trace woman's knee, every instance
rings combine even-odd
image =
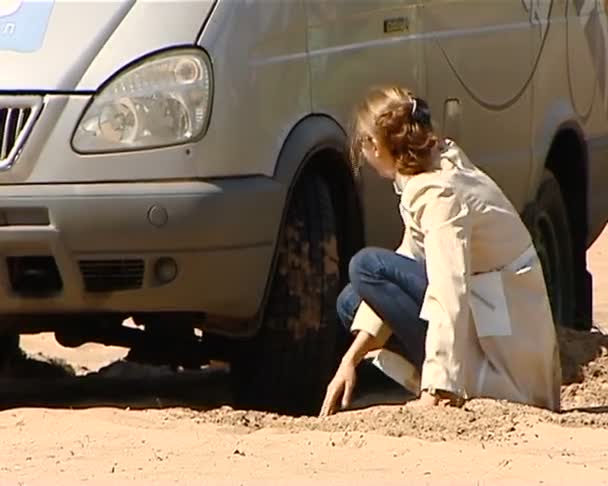
[[[361,276],[366,274],[375,273],[374,271],[377,266],[377,253],[378,249],[371,247],[363,248],[352,257],[349,264],[349,278],[351,283],[360,280]]]
[[[349,266],[349,277],[350,281],[357,290],[359,284],[367,277],[367,279],[375,279],[380,277],[383,273],[383,261],[394,252],[383,248],[368,247],[361,250],[352,257]]]

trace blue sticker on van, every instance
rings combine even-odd
[[[8,50],[20,52],[33,52],[39,50],[42,46],[55,0],[0,0],[0,50]]]

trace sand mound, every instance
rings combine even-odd
[[[564,409],[608,406],[608,337],[599,333],[579,332],[568,330],[560,330],[560,343],[563,379],[562,398],[562,405]]]

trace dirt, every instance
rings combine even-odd
[[[608,328],[608,293],[602,292],[608,282],[608,230],[589,251],[594,278],[596,330],[589,332],[560,331],[563,374],[562,413],[556,414],[528,407],[487,400],[474,400],[461,409],[418,410],[388,390],[369,390],[361,395],[360,409],[341,413],[328,419],[287,417],[252,411],[233,410],[222,380],[183,373],[177,377],[168,369],[139,366],[123,362],[125,349],[88,345],[72,350],[58,347],[50,335],[24,337],[23,344],[29,355],[42,362],[54,360],[47,368],[66,377],[65,386],[58,388],[43,380],[21,390],[0,387],[0,397],[6,410],[0,413],[0,484],[158,484],[266,484],[270,481],[335,484],[372,484],[380,480],[386,484],[453,482],[468,484],[507,482],[546,484],[569,483],[580,480],[595,484],[608,484],[608,335],[601,334]]]
[[[560,338],[562,361],[562,369],[564,386],[562,388],[562,407],[569,408],[608,407],[608,336],[598,334],[563,332]]]

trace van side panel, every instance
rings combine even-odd
[[[538,33],[534,39],[535,49],[539,50],[540,56],[533,83],[534,87],[532,128],[534,168],[527,183],[527,195],[529,200],[533,199],[542,178],[550,148],[560,127],[572,123],[575,127],[577,123],[571,100],[566,47],[567,47],[567,31],[566,16],[567,4],[573,2],[569,1],[533,2],[531,6],[531,12],[535,22],[535,29]],[[579,39],[570,36],[570,46],[577,55],[579,67],[589,69],[589,57]],[[584,79],[591,80],[590,76],[579,77],[576,89],[582,102],[588,106],[591,99],[582,100],[593,92],[593,86],[585,84]],[[546,35],[544,42],[542,35]]]
[[[575,1],[573,6],[569,5],[567,20],[568,79],[571,86],[571,102],[574,110],[582,123],[587,141],[589,181],[589,195],[588,206],[589,228],[588,242],[591,243],[599,234],[608,220],[608,192],[605,185],[608,180],[608,22],[606,15],[606,3],[602,0],[590,1]]]
[[[418,35],[420,31],[419,2],[407,0],[381,0],[369,1],[335,0],[329,1],[309,0],[308,39],[309,44],[313,111],[328,114],[345,127],[351,126],[354,109],[370,87],[380,84],[399,83],[424,97],[424,78],[423,45]],[[370,169],[364,168],[362,173],[363,183],[363,202],[366,239],[368,244],[396,247],[400,240],[402,224],[397,209],[397,200],[389,182],[380,180]]]
[[[425,4],[423,23],[425,35],[429,38],[426,44],[426,60],[428,72],[428,96],[436,120],[446,128],[446,136],[455,138],[472,160],[496,180],[517,208],[521,210],[526,200],[526,181],[530,172],[531,149],[530,125],[532,96],[531,80],[534,57],[532,42],[533,31],[525,3],[514,0],[459,1],[427,0]],[[451,99],[460,100],[460,110],[451,115],[449,126],[445,127],[445,102]]]
[[[607,83],[608,27],[603,0],[570,0],[547,2],[552,4],[551,21],[548,37],[535,77],[533,134],[534,144],[535,171],[530,181],[530,194],[534,191],[539,180],[551,145],[558,130],[563,127],[571,127],[579,133],[587,160],[571,160],[571,164],[580,164],[580,170],[587,170],[588,193],[589,243],[596,238],[608,219],[608,193],[605,187],[608,176],[608,87]]]

